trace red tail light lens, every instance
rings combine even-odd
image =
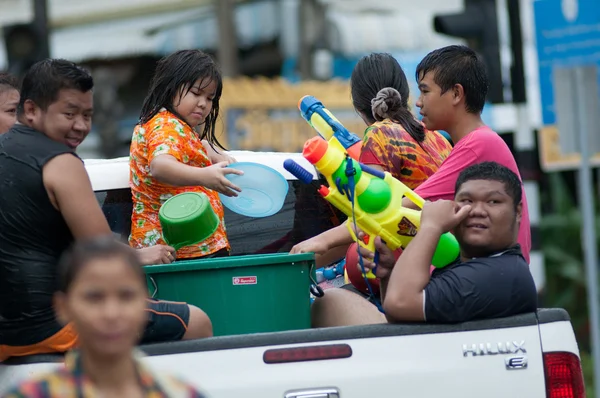
[[[267,350],[263,355],[263,359],[266,364],[278,364],[282,363],[334,359],[347,358],[352,356],[352,348],[347,344],[333,344],[329,345],[307,346],[299,347]]]
[[[580,360],[575,354],[568,352],[551,352],[543,354],[544,363],[547,398],[585,398],[585,388]]]

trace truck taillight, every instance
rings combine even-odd
[[[326,345],[307,346],[278,349],[270,349],[264,352],[263,359],[266,364],[276,364],[294,362],[348,358],[352,356],[352,350],[349,344],[330,344]]]
[[[585,389],[582,370],[580,360],[575,354],[568,352],[550,352],[543,355],[547,396],[547,398],[585,398]]]

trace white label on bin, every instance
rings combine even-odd
[[[233,285],[253,285],[257,284],[257,277],[255,276],[244,276],[242,277],[233,277]]]

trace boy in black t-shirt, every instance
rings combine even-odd
[[[425,203],[418,233],[396,262],[391,250],[377,238],[376,247],[380,255],[376,274],[381,278],[383,306],[387,320],[391,322],[408,321],[449,322],[463,322],[475,319],[501,317],[536,311],[537,298],[535,285],[527,264],[522,255],[517,240],[522,207],[522,190],[519,178],[509,169],[494,162],[483,162],[466,168],[458,177],[455,188],[455,201],[442,200]],[[430,264],[440,236],[447,231],[453,231],[460,245],[461,254],[455,263],[435,271],[430,276]],[[365,267],[373,270],[373,254],[361,248]]]

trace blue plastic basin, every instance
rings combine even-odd
[[[288,192],[289,186],[287,181],[284,176],[277,171],[267,166],[261,164],[249,162],[238,162],[227,166],[229,167],[243,171],[244,175],[229,174],[225,176],[233,183],[240,187],[242,190],[237,197],[230,197],[220,194],[221,201],[225,207],[236,213],[246,216],[256,218],[271,216],[277,213],[282,207]]]

